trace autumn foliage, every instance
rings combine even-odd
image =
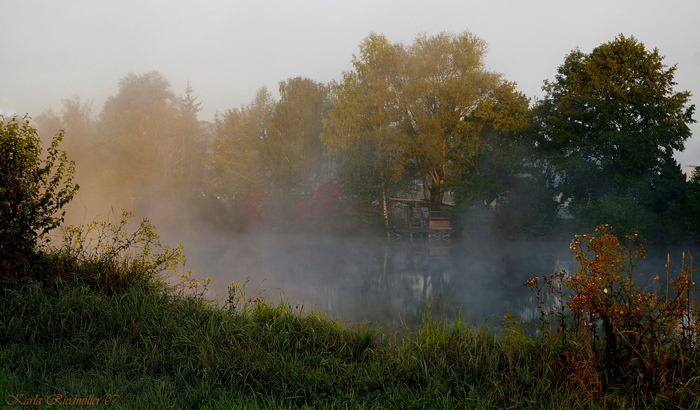
[[[696,290],[693,279],[692,258],[683,254],[681,269],[675,278],[670,278],[669,263],[663,283],[659,275],[646,279],[634,271],[640,260],[646,256],[643,246],[636,243],[636,235],[628,235],[622,240],[613,234],[609,225],[600,225],[595,231],[595,235],[577,235],[570,245],[578,266],[577,271],[556,270],[553,275],[529,279],[525,285],[531,287],[539,303],[541,319],[539,327],[543,338],[553,338],[561,343],[562,352],[571,380],[593,393],[624,385],[641,387],[647,392],[669,392],[680,379],[689,375],[685,368],[687,360],[697,359],[700,336],[700,309],[694,297]]]
[[[296,207],[294,213],[294,220],[305,224],[312,228],[346,229],[352,226],[355,212],[351,204],[350,198],[343,192],[341,183],[338,178],[331,178],[313,191],[301,198]]]

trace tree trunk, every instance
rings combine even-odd
[[[382,187],[381,187],[383,214],[385,227],[389,229],[389,217],[388,204],[386,190],[386,184],[384,179],[382,176]]]
[[[425,175],[423,176],[422,177],[422,185],[423,195],[425,200],[430,200],[431,196],[431,192],[427,182],[427,179]]]
[[[430,189],[430,200],[437,202],[442,202],[443,197],[444,195],[444,191],[442,185],[443,179],[437,170],[430,173],[433,183]]]

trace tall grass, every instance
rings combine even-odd
[[[668,389],[639,394],[646,385],[631,383],[594,391],[576,382],[573,372],[583,371],[571,355],[578,338],[530,338],[513,325],[503,338],[486,328],[475,328],[457,319],[449,323],[435,322],[427,315],[420,330],[392,334],[363,323],[351,327],[315,311],[307,312],[284,303],[271,305],[261,298],[245,298],[242,288],[231,284],[229,301],[220,305],[203,297],[199,281],[184,272],[182,287],[170,288],[158,279],[157,272],[182,256],[171,248],[130,251],[142,244],[138,236],[121,235],[124,226],[109,238],[134,238],[133,244],[117,253],[108,253],[116,247],[86,249],[84,235],[64,248],[44,251],[37,259],[0,277],[0,346],[4,358],[5,396],[44,397],[55,394],[71,397],[119,395],[114,408],[191,408],[214,409],[243,408],[370,408],[549,408],[668,407],[698,408],[698,365],[692,345],[671,355],[684,363],[676,368],[683,374],[674,375]],[[594,366],[586,371],[603,374],[605,370]]]

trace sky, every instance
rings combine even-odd
[[[419,33],[460,32],[469,31],[488,42],[487,67],[519,85],[518,89],[533,100],[543,96],[543,80],[552,79],[567,54],[576,47],[587,54],[600,44],[613,40],[619,33],[637,38],[650,49],[657,48],[668,66],[677,64],[676,91],[690,91],[696,104],[700,95],[700,4],[697,0],[635,1],[559,1],[529,0],[479,1],[409,0],[219,1],[138,0],[98,1],[0,0],[0,114],[38,115],[49,108],[60,110],[61,100],[76,95],[93,101],[95,115],[100,111],[107,97],[116,94],[118,81],[131,72],[138,74],[158,69],[170,81],[174,92],[183,93],[188,81],[203,104],[200,119],[212,121],[216,113],[247,104],[262,85],[275,94],[280,81],[301,75],[324,83],[340,79],[343,72],[351,69],[352,54],[358,54],[360,42],[371,32],[385,34],[391,42],[411,43]],[[694,124],[684,152],[675,154],[681,165],[700,165],[700,124]]]

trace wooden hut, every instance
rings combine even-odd
[[[390,198],[393,201],[398,202],[403,205],[404,215],[403,224],[399,226],[389,229],[388,234],[390,240],[397,240],[403,238],[407,238],[411,241],[421,238],[426,238],[430,242],[434,242],[449,241],[452,230],[450,219],[446,211],[451,205],[422,199]]]

